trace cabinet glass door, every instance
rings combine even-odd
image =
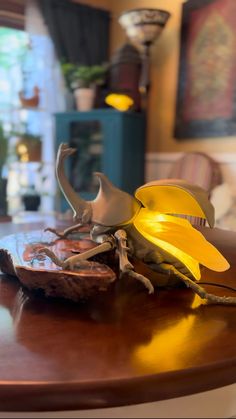
[[[102,171],[103,140],[102,129],[101,123],[95,120],[89,121],[71,122],[70,133],[70,138],[69,145],[77,150],[71,157],[71,163],[69,169],[69,176],[70,182],[74,189],[79,192],[84,192],[90,194],[94,194],[98,188],[97,178],[93,176],[93,172]]]

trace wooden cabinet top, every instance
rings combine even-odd
[[[80,112],[76,110],[64,112],[60,112],[56,113],[56,117],[79,118],[83,119],[90,118],[109,118],[113,117],[120,118],[141,119],[145,119],[145,114],[141,112],[132,112],[130,111],[122,112],[109,108],[97,108],[99,109],[94,109],[90,111],[88,111]]]

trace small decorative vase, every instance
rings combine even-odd
[[[76,106],[77,110],[82,111],[88,111],[92,109],[94,105],[95,97],[95,89],[93,88],[79,88],[74,91],[75,96]]]
[[[41,201],[41,197],[38,195],[28,195],[26,194],[22,196],[22,200],[26,211],[38,211]]]

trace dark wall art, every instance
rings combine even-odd
[[[177,140],[184,140],[198,138],[229,136],[236,135],[236,0],[189,0],[183,7],[181,30],[181,39],[178,86],[176,112],[175,131],[174,135]]]

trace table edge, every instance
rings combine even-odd
[[[124,406],[160,401],[190,395],[219,388],[236,383],[236,358],[219,363],[209,364],[196,368],[192,368],[151,375],[128,378],[121,378],[113,380],[101,380],[78,382],[16,382],[8,383],[0,380],[0,411],[53,411],[94,409]]]

